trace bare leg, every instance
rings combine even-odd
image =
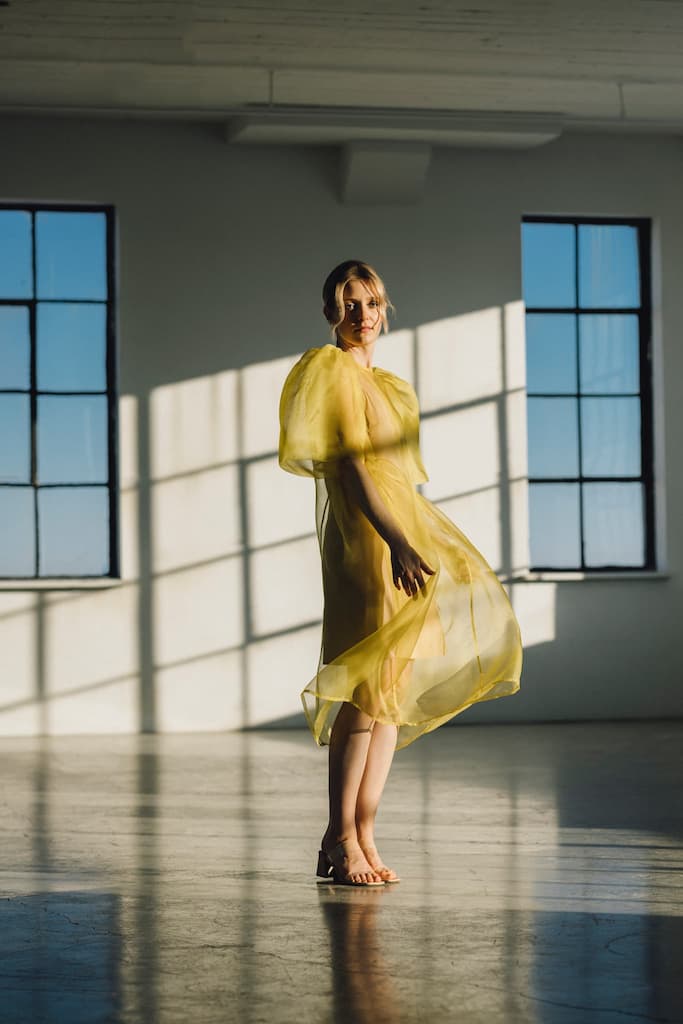
[[[356,830],[355,811],[359,786],[364,772],[374,721],[371,717],[348,702],[344,702],[338,713],[331,732],[329,751],[329,824],[321,844],[324,851],[329,852],[338,842],[344,842],[346,858],[344,867],[352,881],[381,881],[381,877],[372,869],[359,845]]]
[[[356,802],[355,823],[359,843],[371,866],[383,877],[396,877],[396,873],[384,865],[374,844],[374,825],[381,797],[389,772],[395,750],[397,735],[397,726],[375,722]]]

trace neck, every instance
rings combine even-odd
[[[357,362],[362,366],[366,368],[371,368],[375,344],[375,340],[366,345],[347,345],[339,338],[337,338],[336,347],[350,353]]]

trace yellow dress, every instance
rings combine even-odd
[[[307,350],[287,375],[280,399],[279,465],[286,471],[316,478],[316,527],[321,554],[324,601],[321,649],[317,673],[300,694],[307,722],[318,746],[329,744],[331,728],[342,701],[349,701],[378,721],[398,725],[396,750],[438,727],[474,703],[518,692],[522,663],[522,644],[519,626],[505,590],[483,556],[451,520],[416,490],[415,484],[428,480],[419,452],[419,414],[417,397],[411,385],[384,369],[362,367],[350,353],[330,344]],[[355,503],[348,501],[337,474],[338,458],[350,453],[361,456],[383,500],[409,542],[435,572],[415,596],[395,589],[388,546]]]

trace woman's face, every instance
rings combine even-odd
[[[382,324],[381,308],[378,301],[363,281],[353,280],[345,286],[343,296],[344,318],[337,328],[337,336],[347,347],[354,346],[366,346],[375,342],[381,330]]]

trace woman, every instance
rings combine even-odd
[[[317,674],[301,694],[308,725],[318,745],[329,745],[329,820],[318,858],[317,877],[351,885],[381,885],[401,880],[384,864],[374,843],[375,818],[394,752],[444,723],[473,703],[517,692],[523,654],[519,627],[505,591],[483,556],[448,518],[414,489],[428,479],[419,453],[419,411],[415,392],[407,382],[372,364],[375,344],[392,306],[379,275],[362,261],[345,261],[329,274],[323,288],[323,310],[337,344],[308,349],[287,375],[280,401],[279,464],[287,471],[316,478],[316,523],[322,562],[324,605],[321,651]]]

